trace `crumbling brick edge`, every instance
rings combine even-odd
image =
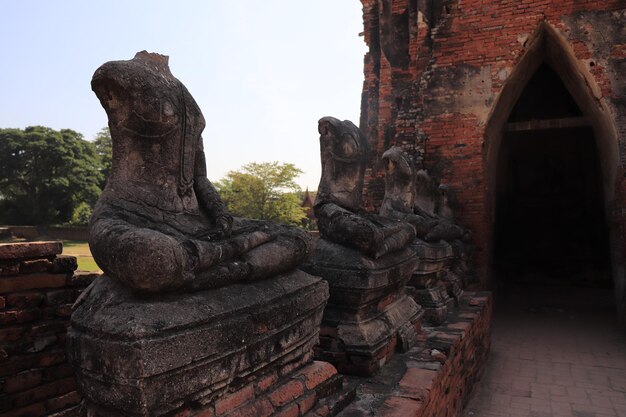
[[[76,271],[77,262],[75,257],[60,255],[62,248],[61,242],[32,242],[0,245],[0,417],[42,416],[59,417],[75,416],[82,396],[76,391],[76,383],[73,372],[66,361],[65,342],[73,304],[82,291],[100,274]]]
[[[484,369],[490,350],[493,303],[491,293],[487,292],[466,292],[458,308],[452,309],[445,323],[438,327],[424,328],[417,346],[406,353],[397,355],[376,375],[368,379],[355,377],[349,377],[349,383],[357,386],[357,400],[346,409],[347,416],[356,417],[376,415],[382,417],[459,417],[470,399]]]

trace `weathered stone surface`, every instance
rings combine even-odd
[[[313,407],[326,405],[333,410],[333,415],[339,412],[354,398],[355,387],[343,383],[344,378],[338,374],[333,366],[325,362],[314,361],[282,376],[276,371],[251,381],[245,385],[227,390],[216,401],[206,404],[192,404],[170,414],[170,416],[201,417],[270,417],[292,417],[305,416]],[[89,410],[89,417],[119,417],[119,413],[113,410],[109,410],[89,404],[85,404]]]
[[[29,273],[44,272],[52,270],[52,261],[44,258],[44,259],[25,260],[20,262],[20,266],[19,270],[21,274]]]
[[[38,273],[30,274],[0,277],[0,293],[8,293],[26,290],[36,289],[64,287],[69,279],[68,274]]]
[[[78,266],[77,262],[77,258],[74,256],[58,255],[52,262],[52,272],[72,272],[76,270]]]
[[[418,237],[429,242],[436,242],[441,240],[452,241],[459,239],[468,239],[469,235],[467,231],[443,218],[438,216],[438,212],[442,211],[443,198],[439,189],[424,170],[417,171],[411,157],[397,146],[393,146],[382,155],[382,160],[385,167],[385,194],[380,210],[380,214],[387,217],[408,222],[415,227]]]
[[[415,272],[418,275],[427,275],[439,272],[450,266],[455,258],[454,248],[446,242],[442,241],[435,243],[431,243],[418,240],[415,240],[411,246],[420,260],[419,265]]]
[[[76,287],[81,286],[87,286],[93,282],[98,277],[102,276],[102,273],[98,272],[76,271],[71,276],[68,282],[69,287],[70,286]]]
[[[432,324],[441,324],[445,319],[448,307],[452,307],[452,300],[458,302],[462,294],[462,276],[468,273],[466,261],[470,247],[462,241],[469,239],[469,232],[451,222],[446,218],[438,216],[440,212],[452,219],[452,211],[448,204],[448,199],[453,194],[445,187],[437,187],[435,183],[424,170],[417,171],[410,156],[397,146],[393,146],[383,154],[383,161],[386,167],[385,194],[380,214],[410,222],[416,229],[418,237],[411,246],[420,260],[419,264],[409,282],[408,293],[426,309],[425,318]]]
[[[88,299],[74,313],[68,339],[70,360],[76,370],[83,393],[91,402],[119,410],[128,416],[156,416],[198,401],[208,403],[231,385],[261,375],[306,355],[317,341],[319,324],[328,295],[328,285],[323,281],[299,270],[259,282],[185,294],[162,295],[157,298],[142,297],[110,279],[102,278],[97,281]]]
[[[321,235],[314,256],[302,268],[310,273],[321,276],[329,282],[331,297],[323,318],[320,345],[316,353],[319,358],[330,361],[343,373],[370,374],[382,367],[396,349],[408,349],[414,344],[422,313],[421,308],[405,294],[404,287],[417,264],[416,254],[406,247],[415,239],[415,228],[408,223],[364,212],[361,206],[364,167],[368,157],[367,144],[357,128],[350,122],[327,117],[319,120],[320,145],[322,164],[322,175],[314,207]]]
[[[492,316],[492,302],[489,293],[467,293],[459,309],[449,313],[445,325],[431,328],[423,335],[425,343],[391,359],[386,367],[372,377],[364,378],[351,376],[347,378],[348,385],[357,386],[357,399],[336,416],[341,417],[369,417],[373,416],[396,417],[412,416],[417,417],[456,417],[462,415],[463,408],[469,399],[481,374],[490,349],[490,327]],[[475,299],[471,306],[468,301]]]
[[[357,251],[320,238],[317,244],[315,256],[310,262],[303,265],[303,269],[314,275],[322,276],[329,284],[331,289],[329,304],[325,313],[325,322],[337,323],[356,313],[360,317],[371,316],[370,307],[376,309],[378,302],[399,290],[407,281],[418,264],[418,260],[413,252],[407,249],[376,260],[363,255]],[[331,311],[333,305],[337,307],[337,311]],[[341,311],[346,311],[344,316]]]
[[[453,307],[454,301],[448,294],[446,289],[436,285],[424,288],[419,288],[408,286],[406,290],[408,295],[410,295],[418,304],[424,308],[424,321],[431,325],[439,325],[445,322],[449,308]]]
[[[328,296],[327,282],[296,269],[312,252],[312,239],[306,231],[269,222],[232,218],[207,177],[201,134],[205,123],[199,108],[185,87],[169,71],[166,57],[141,51],[130,61],[107,62],[95,72],[91,85],[108,114],[113,143],[113,170],[91,220],[90,248],[105,275],[98,279],[92,274],[75,274],[70,286],[93,282],[73,315],[68,338],[68,357],[75,370],[87,413],[96,416],[132,416],[141,417],[167,415],[203,415],[242,416],[299,410],[306,393],[308,408],[313,407],[317,397],[311,393],[291,391],[290,375],[313,359],[313,347],[318,341],[319,326]],[[280,377],[285,391],[273,396],[258,396]],[[273,380],[262,387],[256,381]]]
[[[362,206],[363,175],[368,155],[367,143],[356,126],[350,121],[341,121],[332,117],[325,117],[319,120],[320,146],[322,165],[322,173],[314,208],[321,237],[348,247],[354,248],[375,259],[389,253],[403,249],[415,236],[415,230],[407,223],[396,221],[364,212]]]
[[[105,188],[95,208],[91,221],[90,247],[95,260],[107,275],[121,283],[137,290],[146,292],[191,291],[262,279],[292,270],[308,257],[312,248],[311,238],[305,231],[267,222],[233,219],[206,175],[206,167],[201,134],[205,126],[205,120],[198,106],[183,84],[172,75],[168,66],[168,57],[143,51],[138,53],[133,60],[107,62],[94,72],[92,87],[107,113],[113,145],[113,167]]]
[[[62,242],[58,241],[43,241],[39,242],[31,242],[9,243],[0,243],[0,260],[27,259],[43,258],[52,257],[61,253],[62,251]]]
[[[445,280],[446,290],[448,294],[455,302],[457,306],[463,294],[464,283],[460,276],[454,272],[450,271],[445,275]]]
[[[332,263],[333,259],[322,265],[316,262],[303,266],[306,270],[321,276],[328,280],[331,290],[331,298],[325,310],[323,326],[333,328],[333,340],[326,343],[328,353],[319,357],[332,362],[332,351],[342,351],[350,355],[375,357],[377,352],[387,346],[401,328],[407,324],[414,325],[421,319],[422,310],[415,302],[404,294],[403,288],[411,271],[415,267],[416,257],[408,251],[399,254],[389,264],[371,268],[367,258],[349,269],[343,269],[340,263]],[[337,251],[334,259],[343,258],[345,252]],[[320,256],[329,254],[329,250],[322,250]],[[340,364],[336,364],[341,373],[345,368]],[[331,246],[329,244],[320,242],[320,246]]]

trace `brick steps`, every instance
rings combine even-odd
[[[61,242],[29,242],[23,243],[0,244],[0,417],[35,417],[49,415],[56,417],[76,416],[75,407],[82,399],[77,391],[73,372],[66,362],[65,351],[66,331],[71,313],[71,306],[84,288],[93,280],[96,275],[73,272],[77,268],[76,258],[60,255],[62,248]]]

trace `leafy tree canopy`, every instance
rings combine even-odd
[[[97,155],[100,159],[101,167],[101,172],[103,175],[103,180],[101,184],[102,190],[111,171],[112,163],[112,140],[109,129],[108,127],[103,127],[96,135],[94,139],[94,143]]]
[[[81,134],[69,129],[57,131],[43,126],[36,126],[23,129],[0,129],[0,223],[11,224],[49,224],[69,222],[76,208],[84,202],[92,207],[100,194],[103,177],[101,171],[101,163],[94,144],[83,139]]]
[[[236,216],[257,219],[268,220],[295,225],[301,225],[306,213],[301,206],[300,187],[295,182],[295,178],[303,172],[290,163],[269,162],[261,163],[252,162],[245,165],[238,171],[231,171],[221,180],[215,184],[232,214]]]

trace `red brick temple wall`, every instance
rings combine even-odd
[[[543,61],[549,63],[558,73],[585,115],[590,119],[599,150],[607,216],[610,222],[613,273],[623,300],[624,227],[626,223],[626,184],[623,171],[626,148],[626,0],[363,0],[364,39],[369,48],[364,65],[365,78],[362,98],[360,127],[367,136],[374,152],[366,180],[365,198],[370,209],[377,209],[384,194],[383,170],[378,161],[385,149],[394,144],[402,147],[427,169],[436,180],[452,187],[458,198],[457,221],[472,230],[476,248],[475,260],[483,285],[488,286],[490,278],[490,259],[493,240],[495,164],[503,125],[530,76]]]

